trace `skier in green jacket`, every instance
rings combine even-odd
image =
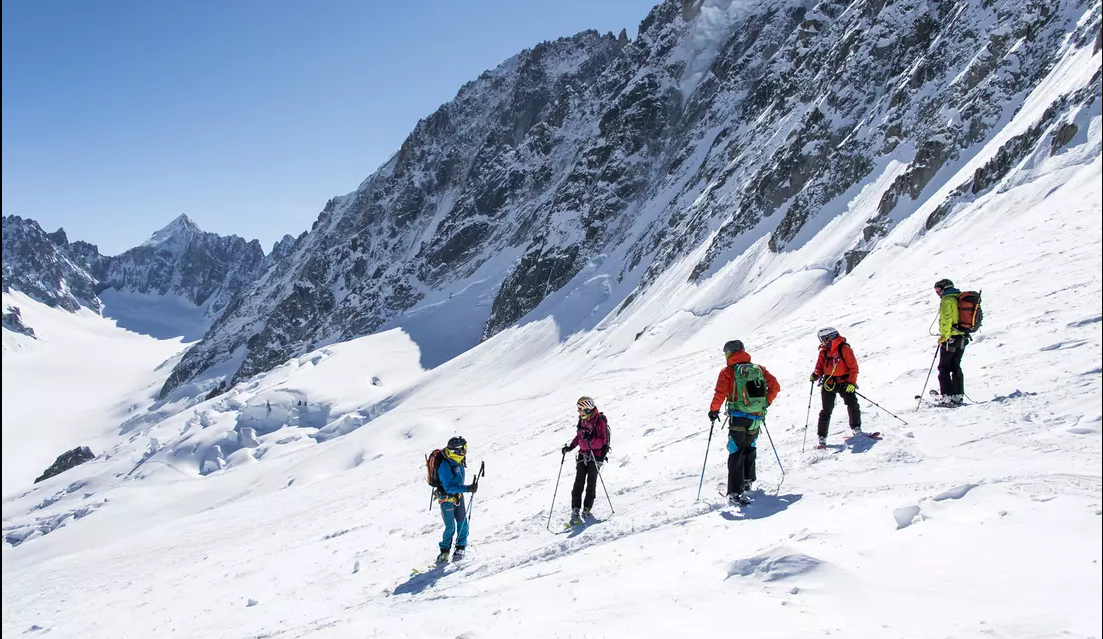
[[[934,286],[935,291],[941,298],[938,317],[940,354],[938,366],[941,403],[952,407],[964,404],[964,380],[961,364],[965,348],[969,340],[968,334],[958,328],[957,324],[959,315],[958,300],[960,293],[951,280],[944,278],[937,281]]]

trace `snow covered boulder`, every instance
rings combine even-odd
[[[43,474],[34,480],[35,484],[66,471],[72,468],[96,458],[88,446],[81,446],[68,451],[60,455],[51,466],[46,469]]]

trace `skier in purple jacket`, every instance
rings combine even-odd
[[[579,525],[584,523],[583,516],[589,516],[596,497],[596,488],[599,470],[608,453],[608,434],[606,417],[598,410],[592,398],[584,396],[577,401],[579,416],[576,435],[571,442],[562,447],[563,455],[577,447],[580,451],[576,455],[576,476],[572,491],[572,512],[570,525]],[[582,499],[585,488],[585,500]]]

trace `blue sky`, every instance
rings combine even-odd
[[[329,197],[350,192],[395,151],[416,122],[453,97],[461,84],[535,43],[592,28],[604,32],[626,28],[631,37],[656,0],[601,0],[509,1],[418,0],[410,2],[244,0],[177,2],[126,0],[16,0],[3,2],[2,213],[34,218],[49,232],[63,225],[71,239],[85,239],[112,255],[135,245],[183,212],[206,230],[260,239],[267,250],[283,234],[307,230]]]

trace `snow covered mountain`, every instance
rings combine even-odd
[[[4,216],[2,224],[3,249],[2,256],[3,288],[6,293],[11,289],[19,290],[51,306],[57,306],[72,312],[83,306],[99,312],[101,307],[96,288],[97,280],[91,272],[100,257],[96,247],[80,242],[70,245],[62,229],[48,235],[36,221],[15,216]]]
[[[181,215],[168,225],[156,232],[146,242],[119,255],[104,260],[98,270],[102,287],[130,293],[165,295],[172,294],[203,308],[205,316],[212,321],[221,315],[237,292],[254,281],[268,264],[259,242],[245,240],[235,235],[225,236],[203,231],[185,215]]]
[[[191,309],[202,325],[209,326],[226,308],[236,294],[286,255],[295,242],[289,235],[276,244],[267,257],[257,240],[248,241],[236,236],[224,236],[202,231],[187,215],[181,215],[141,245],[116,256],[102,256],[96,246],[83,241],[69,242],[63,229],[47,235],[35,221],[7,215],[3,221],[3,259],[4,289],[21,291],[52,306],[58,306],[72,312],[83,306],[97,312],[104,312],[103,297],[107,294],[124,294],[112,298],[125,312],[156,305],[156,301],[168,298],[177,301],[172,312]],[[147,308],[146,315],[158,312]],[[120,309],[110,308],[109,314]]]
[[[863,178],[807,218],[789,241],[778,222],[829,185],[813,173],[774,213],[736,234],[737,204],[759,185],[739,168],[727,181],[691,200],[693,177],[647,200],[620,246],[609,239],[618,217],[592,240],[611,251],[594,255],[560,288],[535,289],[535,308],[509,327],[486,329],[524,250],[493,255],[468,276],[462,249],[434,271],[445,283],[381,325],[395,327],[340,343],[338,316],[357,301],[330,279],[359,242],[402,243],[414,257],[422,250],[416,215],[404,232],[382,207],[373,226],[357,227],[350,201],[338,199],[309,235],[280,243],[280,258],[224,312],[210,337],[228,340],[231,327],[268,331],[238,349],[306,339],[310,320],[334,330],[318,346],[207,398],[190,392],[161,395],[182,344],[125,331],[84,308],[70,314],[15,291],[3,295],[39,339],[4,330],[3,635],[98,638],[121,637],[633,637],[707,636],[903,638],[966,637],[1098,637],[1103,618],[1103,414],[1103,102],[1099,4],[986,3],[917,6],[944,19],[926,49],[973,37],[985,42],[956,69],[985,61],[991,34],[1014,37],[989,79],[1027,71],[1032,41],[1051,40],[1054,52],[1032,88],[975,107],[1005,109],[993,127],[940,165],[906,137]],[[726,476],[724,432],[704,415],[722,364],[721,345],[737,337],[782,387],[759,440],[755,500],[745,509],[726,507],[716,491]],[[938,345],[928,330],[939,306],[931,284],[944,277],[984,293],[984,324],[964,354],[968,405],[952,410],[919,405]],[[418,575],[435,556],[442,526],[424,480],[423,456],[459,433],[469,440],[470,471],[485,460],[487,473],[470,505],[471,535],[466,562]],[[826,450],[812,450],[807,419],[818,403],[808,377],[816,358],[816,330],[836,326],[858,353],[863,426],[885,433],[882,441],[846,438],[842,406],[836,409]],[[614,431],[592,524],[564,530],[573,465],[559,450],[573,436],[578,396],[594,396]],[[644,34],[670,12],[668,28],[696,30],[696,57],[680,54],[691,96],[714,80],[685,73],[715,63],[707,33],[766,40],[770,24],[728,32],[727,13],[756,4],[659,6]],[[859,15],[892,15],[894,5],[812,6],[800,20],[809,39]],[[424,364],[433,331],[482,341],[430,370]],[[87,444],[98,457],[34,485],[29,483],[58,453]],[[558,213],[532,226],[552,243],[582,222]],[[864,33],[858,20],[842,56],[827,74],[862,58]],[[604,49],[617,60],[642,43],[589,36],[595,57]],[[963,124],[963,106],[912,121],[915,126]],[[212,356],[210,375],[230,377],[250,360]],[[666,226],[653,254],[631,267],[632,248]],[[777,150],[796,143],[801,115],[775,133]],[[735,147],[732,158],[766,171],[780,164]],[[245,321],[263,297],[285,320]],[[710,166],[712,142],[701,142],[682,164]],[[366,201],[393,178],[395,161],[368,182]],[[464,146],[427,147],[425,123],[411,159]],[[789,164],[790,188],[821,164]],[[1000,33],[981,16],[1034,26]],[[672,228],[665,212],[680,199],[691,205]],[[315,253],[344,226],[363,232]],[[329,324],[316,316],[318,299],[332,301]],[[444,208],[434,228],[460,223]],[[852,126],[857,135],[880,127],[877,119]],[[741,121],[732,134],[753,134],[756,122]],[[484,239],[468,246],[476,262],[488,242]],[[944,85],[920,86],[937,103]],[[623,162],[651,166],[645,150]],[[694,214],[708,227],[697,241]]]
[[[394,156],[352,193],[331,200],[285,260],[254,282],[175,368],[162,395],[190,381],[202,388],[245,379],[317,347],[394,327],[404,328],[420,346],[422,365],[434,366],[513,325],[553,316],[563,336],[594,326],[612,311],[627,308],[682,259],[694,255],[686,280],[700,283],[764,237],[769,252],[784,256],[802,248],[861,192],[877,201],[876,210],[804,267],[827,267],[837,274],[849,272],[903,219],[923,205],[1001,133],[1029,95],[1070,49],[1099,49],[1099,6],[1091,1],[987,1],[749,2],[670,0],[655,7],[640,25],[636,39],[586,32],[525,50],[460,88],[456,98],[419,123]],[[1054,154],[1085,132],[1075,115],[1099,96],[1098,74],[1071,88],[964,183],[926,221],[933,227],[954,207],[985,192],[1042,144]]]

